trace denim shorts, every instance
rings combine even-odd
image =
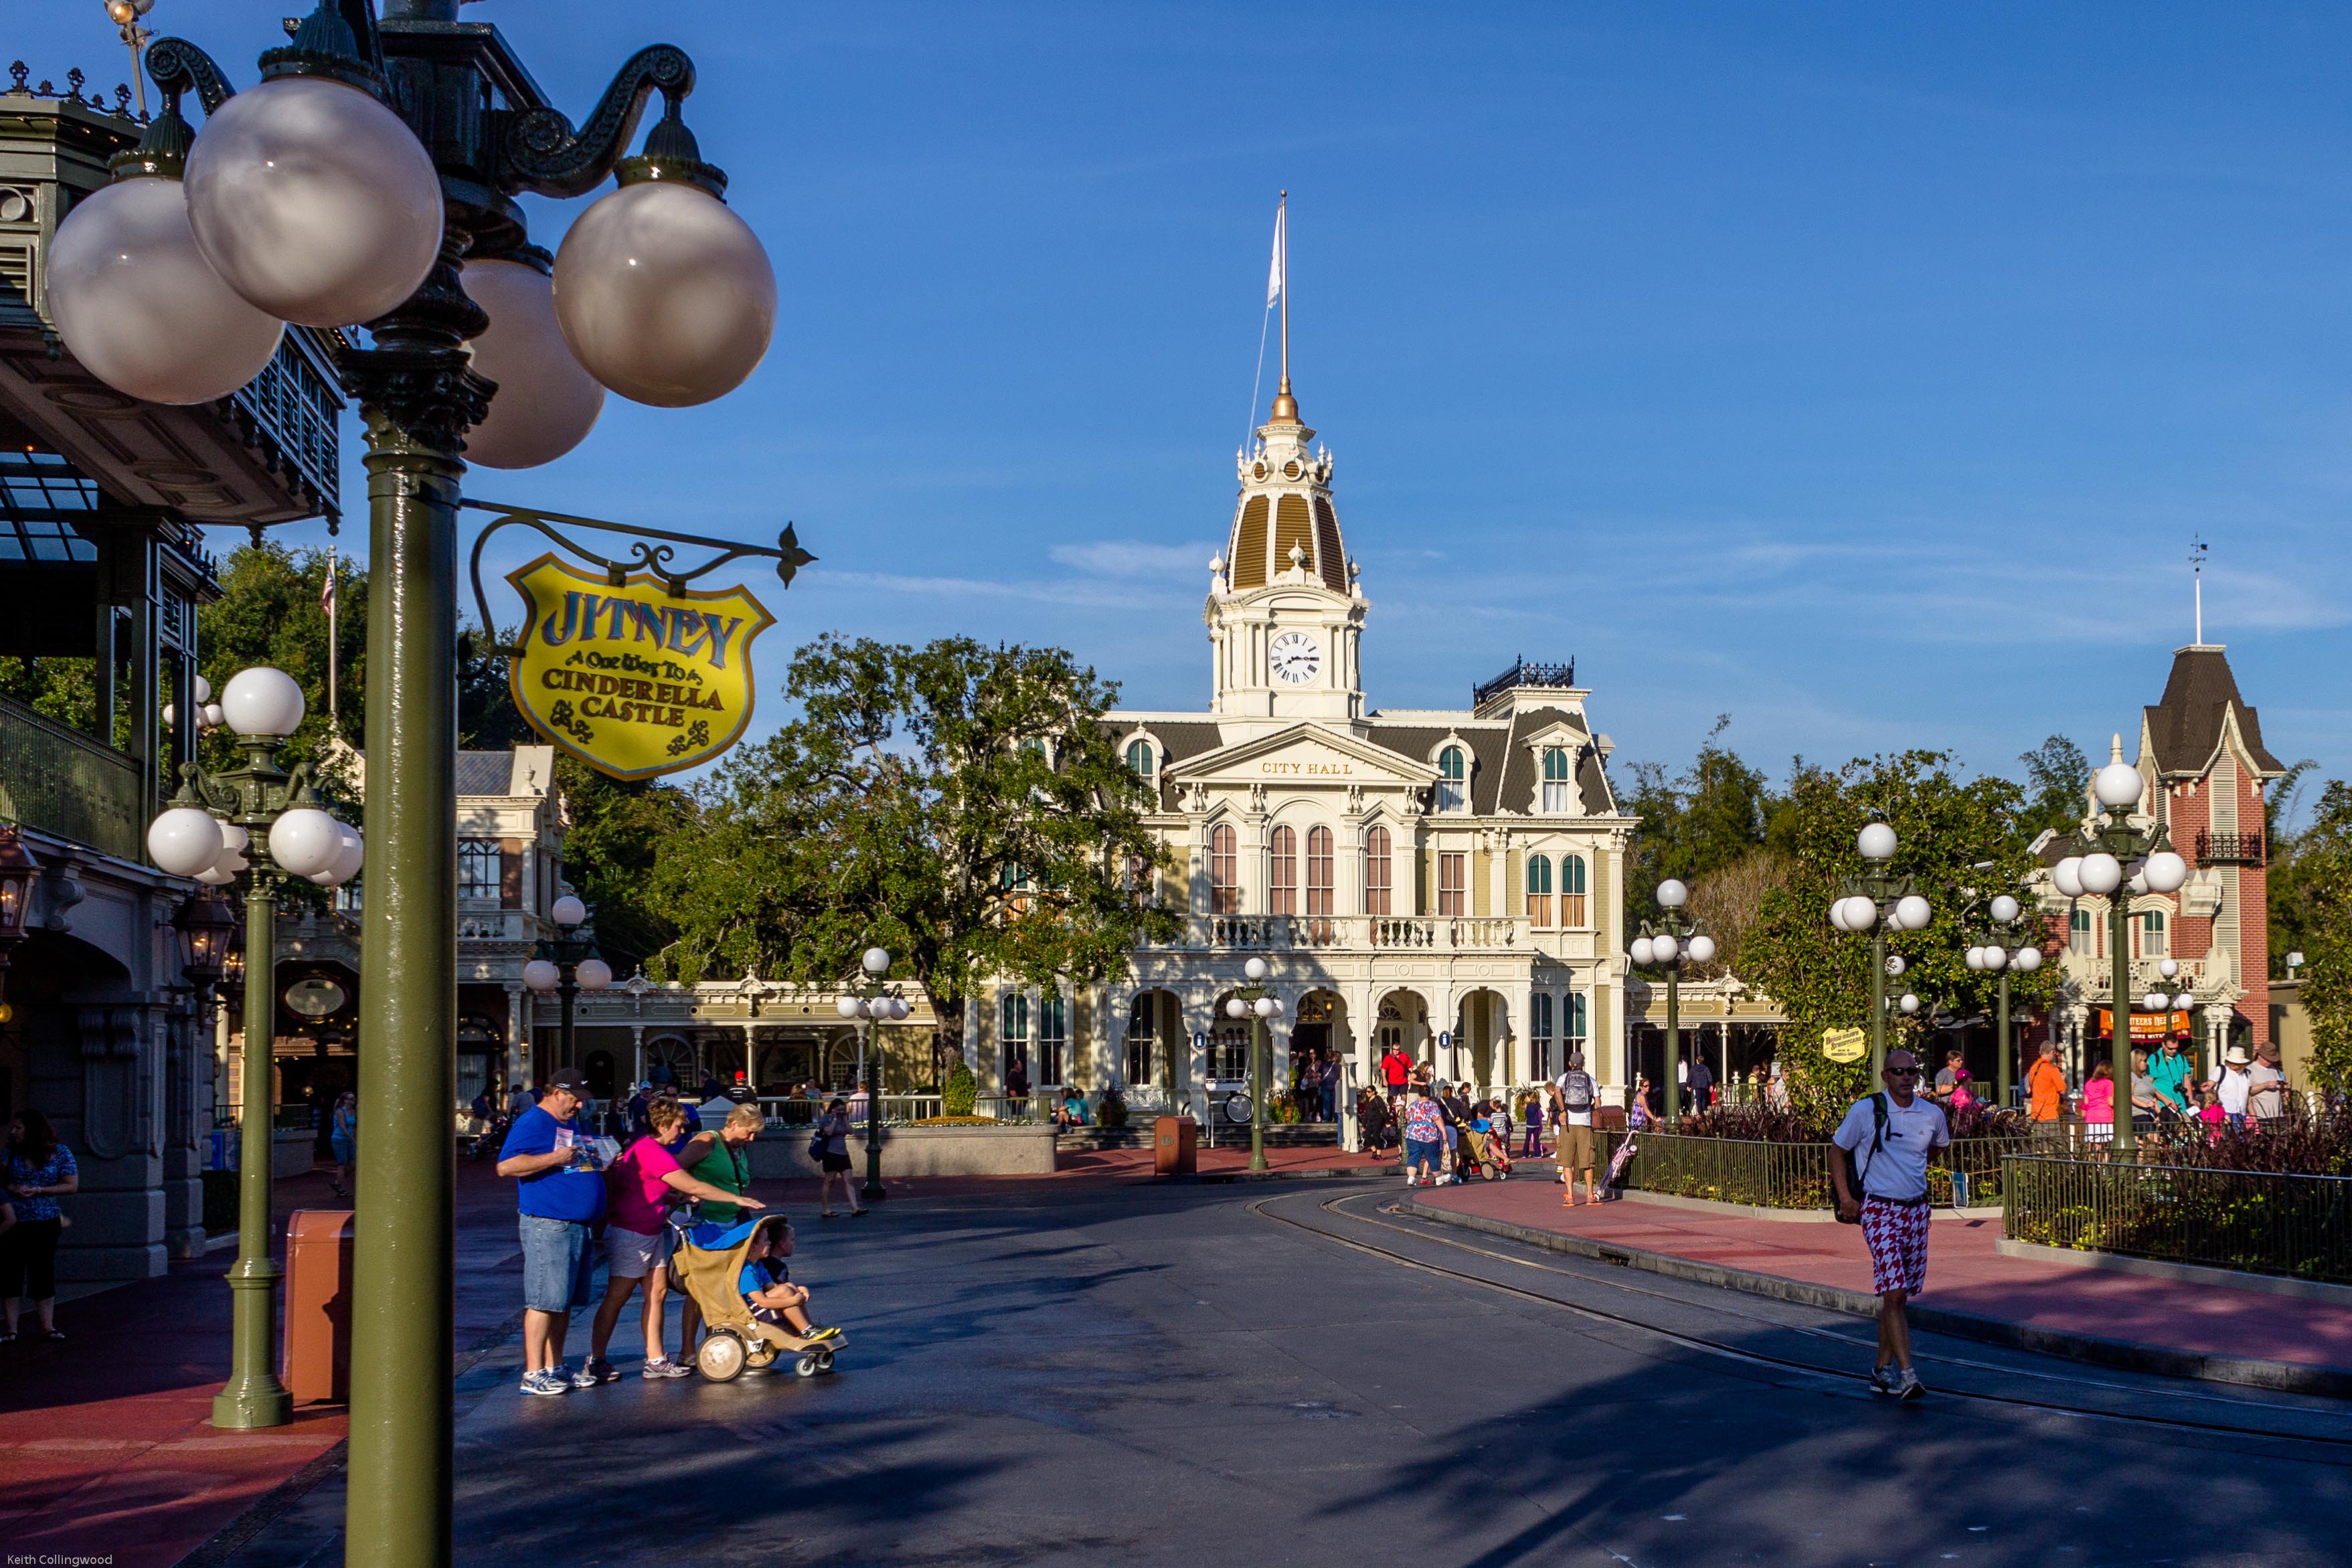
[[[548,1312],[564,1312],[586,1304],[591,1300],[595,1259],[588,1224],[523,1214],[518,1220],[523,1257],[525,1308]]]
[[[1443,1146],[1441,1141],[1410,1138],[1405,1141],[1405,1163],[1434,1166],[1439,1162]]]

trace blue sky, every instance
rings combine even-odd
[[[2053,730],[2098,748],[2159,693],[2173,646],[2189,640],[2189,536],[2212,542],[2206,613],[2279,754],[2352,775],[2352,578],[2345,538],[2352,412],[2352,107],[2340,89],[2352,10],[2227,6],[1287,5],[1147,5],[969,4],[768,7],[493,0],[465,14],[505,27],[555,99],[577,116],[630,48],[658,37],[688,48],[702,71],[688,118],[778,264],[783,321],[767,362],[738,394],[698,411],[649,411],[614,401],[583,448],[539,472],[477,476],[481,496],[757,538],[792,517],[822,562],[772,604],[768,661],[827,627],[908,640],[950,632],[1069,645],[1148,706],[1206,701],[1201,598],[1231,509],[1277,186],[1293,191],[1294,371],[1304,414],[1337,452],[1339,513],[1372,603],[1364,664],[1375,705],[1450,706],[1515,656],[1574,657],[1621,760],[1685,760],[1719,713],[1759,763],[1932,744],[1995,771]],[[9,32],[37,78],[79,62],[110,85],[124,58],[95,1],[45,0]],[[152,24],[205,44],[246,83],[286,0],[161,0]],[[578,204],[534,204],[534,234],[551,244]]]

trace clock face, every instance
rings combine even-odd
[[[1319,646],[1310,635],[1299,632],[1288,632],[1274,640],[1269,651],[1272,668],[1276,675],[1286,684],[1298,685],[1311,680],[1320,668]]]

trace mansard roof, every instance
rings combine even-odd
[[[2178,650],[2161,702],[2144,709],[2144,729],[2160,775],[2200,778],[2209,769],[2221,746],[2228,719],[2234,713],[2238,732],[2259,777],[2278,777],[2286,769],[2263,746],[2256,710],[2242,700],[2221,645],[2193,644]]]

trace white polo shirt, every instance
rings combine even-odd
[[[1902,1202],[1915,1201],[1927,1196],[1927,1166],[1934,1149],[1949,1145],[1949,1124],[1944,1111],[1926,1096],[1915,1094],[1908,1107],[1897,1103],[1891,1093],[1885,1095],[1887,1116],[1885,1130],[1874,1152],[1872,1145],[1876,1122],[1871,1096],[1853,1104],[1832,1140],[1840,1147],[1853,1152],[1861,1171],[1864,1195]]]

